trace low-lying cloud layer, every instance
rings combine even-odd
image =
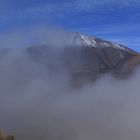
[[[94,83],[88,84],[78,89],[72,89],[70,78],[61,65],[60,60],[56,61],[57,60],[50,59],[49,63],[60,64],[62,70],[50,71],[47,64],[48,60],[43,63],[38,63],[30,58],[25,49],[19,50],[12,49],[14,50],[0,56],[0,127],[14,135],[17,140],[39,140],[37,139],[46,140],[94,140],[139,140],[140,136],[139,132],[140,128],[140,113],[139,109],[140,105],[139,101],[140,97],[139,93],[140,89],[139,82],[140,84],[140,74],[138,68],[135,72],[129,79],[122,81],[113,79],[110,75],[105,75]]]

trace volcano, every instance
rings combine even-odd
[[[135,69],[140,63],[140,54],[137,52],[123,45],[104,40],[93,36],[84,35],[79,33],[69,33],[71,34],[66,34],[64,38],[61,35],[60,39],[59,36],[55,37],[51,36],[51,43],[47,43],[42,45],[38,45],[29,47],[22,48],[0,49],[0,57],[2,57],[11,53],[9,52],[19,51],[24,54],[26,53],[26,56],[33,62],[39,64],[39,65],[44,67],[52,73],[66,72],[70,77],[73,84],[75,85],[87,82],[91,81],[90,82],[94,81],[98,78],[105,74],[109,73],[114,77],[120,79],[126,79],[130,77]],[[27,67],[25,63],[25,68]],[[21,66],[16,66],[19,67]]]
[[[50,45],[44,45],[35,47],[31,47],[27,49],[27,51],[30,57],[37,62],[40,62],[45,61],[46,65],[47,64],[49,63],[50,69],[53,68],[57,70],[64,69],[71,75],[73,83],[77,83],[85,81],[93,81],[103,74],[107,73],[111,73],[114,77],[122,79],[125,79],[129,77],[132,73],[136,66],[140,64],[140,54],[137,52],[123,45],[104,40],[91,36],[81,34],[77,33],[74,33],[69,36],[69,38],[64,41],[68,43],[64,45],[63,51],[58,51],[58,52],[51,49],[49,48],[54,48]],[[56,63],[61,57],[62,63],[61,61],[61,66]],[[56,52],[59,53],[56,58]],[[50,60],[54,60],[53,62]]]

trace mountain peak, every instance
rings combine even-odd
[[[116,43],[112,42],[97,38],[98,37],[83,34],[77,33],[75,33],[74,38],[74,44],[75,44],[81,47],[93,47],[101,49],[107,47],[109,48],[110,47],[112,48],[121,50],[126,51],[130,53],[136,53],[136,52],[129,48],[123,45]]]

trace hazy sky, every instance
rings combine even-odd
[[[98,37],[121,43],[127,45],[127,46],[140,51],[139,45],[140,43],[140,0],[0,0],[0,33],[6,32],[19,28],[24,27],[28,27],[39,24],[51,24],[63,27],[70,30],[98,36]]]

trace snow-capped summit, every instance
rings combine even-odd
[[[131,49],[123,45],[116,43],[112,42],[97,38],[97,37],[86,35],[78,33],[76,33],[72,36],[74,36],[74,43],[72,44],[75,44],[81,47],[93,47],[98,48],[111,47],[115,49],[118,49],[130,52],[130,53],[134,52],[132,53],[137,53],[135,52]]]

